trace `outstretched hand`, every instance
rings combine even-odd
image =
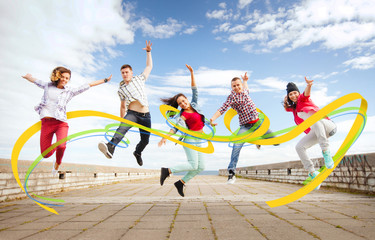
[[[190,65],[186,64],[186,66],[189,70],[192,74],[193,73],[193,69]]]
[[[160,147],[164,144],[165,145],[166,144],[166,140],[168,139],[165,138],[163,138],[159,141],[158,146],[159,147]]]
[[[312,86],[313,85],[313,81],[315,80],[308,80],[305,76],[305,82],[306,82],[308,86]]]
[[[112,76],[112,74],[107,78],[106,78],[108,82],[111,80]]]
[[[244,76],[241,75],[241,77],[243,80],[244,81],[248,81],[249,77],[248,79],[247,73],[246,71]]]
[[[151,52],[152,47],[152,43],[151,42],[146,40],[146,47],[142,49],[145,50],[148,52]]]
[[[25,75],[21,77],[29,81],[32,81],[33,78],[31,74],[29,73],[28,73]]]
[[[211,118],[210,121],[211,126],[217,126],[217,123],[214,123],[214,122]]]

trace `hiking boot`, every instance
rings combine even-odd
[[[183,197],[184,197],[184,185],[181,180],[178,181],[174,183],[174,184],[177,189],[178,193]]]
[[[138,153],[134,151],[133,154],[135,157],[139,166],[142,166],[143,164],[142,157],[141,159],[141,154]]]
[[[100,142],[98,145],[99,150],[109,159],[111,159],[113,155],[115,147],[113,144],[109,143]]]
[[[170,176],[169,169],[167,168],[161,168],[160,182],[161,186],[162,186],[166,178]]]

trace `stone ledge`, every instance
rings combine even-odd
[[[60,167],[59,172],[54,178],[51,173],[52,163],[50,162],[40,162],[30,175],[28,179],[28,191],[40,195],[73,189],[86,188],[99,185],[116,183],[117,182],[127,181],[157,177],[160,175],[160,170],[141,169],[135,168],[114,167],[95,165],[88,165],[65,163]],[[10,160],[6,159],[0,159],[0,201],[3,201],[22,198],[26,197],[26,195],[16,181],[13,174]],[[18,171],[21,183],[24,184],[26,175],[26,173],[34,161],[30,161],[18,160]]]
[[[323,182],[322,186],[328,186],[350,190],[361,191],[367,193],[375,193],[375,153],[367,153],[365,154],[357,154],[345,156],[337,167],[329,177]],[[303,167],[300,160],[280,163],[252,166],[236,168],[236,175],[248,178],[266,181],[283,182],[302,184],[307,177],[308,173]],[[313,159],[317,170],[318,169],[325,164],[323,158]],[[226,169],[219,169],[219,175],[226,175],[228,174]]]

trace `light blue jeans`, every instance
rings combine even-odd
[[[183,147],[185,151],[188,163],[178,165],[171,168],[170,169],[172,173],[176,173],[181,172],[188,171],[182,179],[185,183],[186,183],[199,173],[204,170],[205,167],[204,154],[198,151],[193,150],[187,147]],[[195,146],[201,147],[200,141],[201,143],[202,139],[189,138],[188,136],[188,139],[184,138],[184,142],[188,142],[191,144]]]
[[[235,172],[238,161],[240,152],[244,144],[244,142],[240,143],[233,144],[233,146],[231,156],[231,160],[228,166],[228,171],[232,170],[234,174]],[[240,129],[237,134],[238,135],[239,135],[247,131],[252,128],[255,124],[255,123],[253,124],[248,124],[242,125],[241,124]],[[266,135],[272,133],[272,131],[271,130],[267,130],[267,132],[263,135]],[[271,136],[270,138],[272,138]]]

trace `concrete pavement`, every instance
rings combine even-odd
[[[167,179],[164,186],[160,186],[158,178],[139,180],[63,192],[49,196],[65,200],[64,207],[55,207],[60,215],[52,214],[28,199],[0,203],[0,239],[51,239],[130,239],[134,240],[159,239],[281,239],[338,239],[342,240],[375,239],[375,197],[366,195],[345,193],[323,188],[309,194],[298,201],[285,206],[271,208],[264,202],[284,196],[299,189],[300,185],[278,183],[244,179],[238,179],[234,185],[226,185],[226,177],[214,176],[198,176],[188,183],[184,198],[179,196],[173,184],[180,176],[174,176]]]

